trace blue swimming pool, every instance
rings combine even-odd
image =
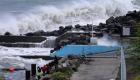
[[[67,57],[69,55],[82,55],[85,54],[83,55],[93,54],[102,53],[110,51],[118,50],[120,48],[116,47],[106,46],[90,45],[68,45],[66,46],[65,46],[59,50],[54,53],[54,55],[61,57]]]

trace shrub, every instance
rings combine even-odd
[[[68,76],[69,77],[72,75],[73,71],[73,70],[69,68],[65,68],[62,72]]]
[[[140,75],[136,77],[135,80],[140,80]]]
[[[4,78],[0,77],[0,80],[4,80]]]
[[[56,72],[52,74],[52,78],[55,80],[67,80],[68,76],[64,73],[60,72]]]

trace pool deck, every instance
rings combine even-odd
[[[104,54],[98,54],[91,57],[91,59],[94,61],[91,61],[89,65],[87,64],[83,64],[79,67],[78,72],[76,72],[72,75],[71,80],[115,80],[118,74],[119,70],[120,62],[119,58],[116,54],[112,54],[108,55],[110,53],[106,53]]]

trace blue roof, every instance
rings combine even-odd
[[[94,54],[107,52],[116,50],[120,49],[117,47],[105,46],[91,45],[68,45],[66,46],[65,46],[59,50],[54,53],[54,55],[58,56],[59,57],[67,57],[69,55],[80,55],[78,56],[83,55]]]

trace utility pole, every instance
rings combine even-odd
[[[90,32],[91,34],[90,42],[92,45],[96,45],[97,43],[97,39],[95,35],[94,36],[94,31],[93,20],[92,23],[92,31]]]

